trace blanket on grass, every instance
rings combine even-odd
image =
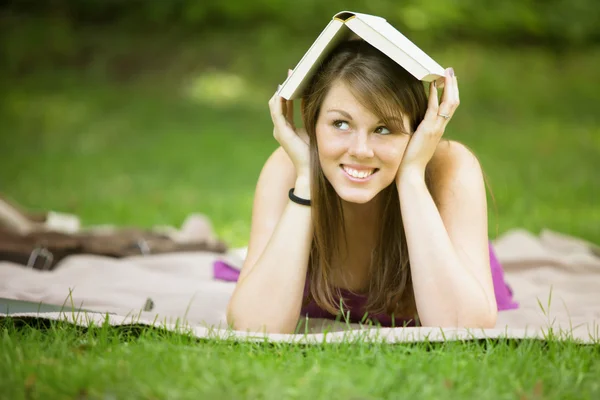
[[[195,252],[132,256],[120,259],[89,255],[74,255],[66,258],[52,271],[32,269],[10,262],[0,262],[0,298],[4,298],[63,305],[68,310],[81,307],[90,311],[14,313],[0,308],[0,317],[38,318],[65,321],[80,325],[101,324],[107,321],[115,325],[135,324],[150,325],[171,330],[183,330],[200,338],[226,338],[297,342],[333,342],[357,338],[390,342],[458,340],[492,338],[541,338],[573,339],[589,343],[600,343],[600,248],[577,238],[546,230],[537,235],[518,229],[507,232],[492,242],[497,256],[503,266],[506,280],[513,290],[519,309],[499,312],[496,328],[482,330],[426,328],[375,328],[326,320],[312,319],[303,322],[301,334],[288,335],[235,332],[227,329],[225,317],[226,305],[236,283],[214,280],[213,263],[221,259],[234,266],[241,267],[246,248],[230,249],[226,254]]]

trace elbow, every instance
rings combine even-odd
[[[250,333],[275,334],[291,334],[295,333],[296,324],[291,324],[284,321],[271,320],[269,321],[261,321],[260,318],[254,318],[246,313],[242,313],[238,312],[233,308],[230,305],[227,310],[226,317],[228,327],[235,331]]]
[[[268,334],[291,334],[295,333],[293,328],[283,325],[279,324],[267,323],[262,323],[259,321],[254,320],[234,319],[230,319],[228,316],[227,321],[230,328],[235,331],[247,333]]]
[[[493,298],[481,304],[487,305],[484,307],[474,307],[472,311],[473,316],[472,321],[473,328],[486,329],[494,329],[497,323],[498,312],[497,303],[494,296],[491,297]]]
[[[482,316],[478,318],[467,321],[462,324],[461,328],[492,329],[496,326],[496,322],[497,318],[494,316],[488,315],[490,316]]]
[[[497,323],[498,312],[497,307],[493,307],[486,313],[481,317],[479,319],[480,328],[485,329],[494,329]]]
[[[482,301],[470,300],[468,305],[464,304],[462,308],[462,312],[457,312],[457,322],[459,322],[458,327],[462,328],[481,329],[492,329],[496,326],[498,314],[497,304],[494,295],[491,300],[488,298]]]
[[[489,329],[493,329],[496,325],[498,312],[496,307],[491,307],[484,309],[474,310],[470,313],[459,320],[460,322],[459,327],[464,328]]]
[[[488,317],[489,318],[485,321],[486,323],[485,329],[491,329],[495,328],[497,323],[498,311],[496,305],[495,303],[493,309],[490,310]]]
[[[489,309],[474,309],[466,310],[462,313],[458,312],[453,315],[446,314],[444,318],[432,318],[430,321],[427,317],[421,319],[422,326],[447,328],[478,329],[492,329],[496,326],[497,320],[497,308],[491,308]]]

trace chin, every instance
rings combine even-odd
[[[340,187],[334,186],[334,189],[340,198],[344,201],[350,203],[361,204],[365,204],[371,201],[376,197],[379,192],[368,188],[360,188]]]

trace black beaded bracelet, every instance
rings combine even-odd
[[[290,200],[296,203],[302,205],[309,206],[311,205],[311,201],[309,200],[300,198],[294,195],[294,188],[291,188],[289,192],[289,196]]]

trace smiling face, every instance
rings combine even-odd
[[[383,117],[387,124],[370,110],[366,108],[355,97],[349,87],[339,79],[331,87],[323,101],[315,127],[320,165],[325,176],[342,200],[351,203],[365,204],[371,201],[384,189],[394,182],[401,160],[410,138],[410,127],[407,121],[403,122],[392,116]]]
[[[347,245],[366,244],[358,249],[366,254],[371,251],[372,262],[369,277],[371,292],[369,297],[374,296],[371,313],[386,312],[398,308],[398,299],[402,299],[401,315],[414,315],[414,298],[410,277],[410,266],[406,255],[407,243],[403,230],[398,228],[402,223],[398,194],[394,180],[412,132],[417,129],[427,110],[427,98],[423,83],[384,54],[362,40],[353,40],[340,43],[323,62],[308,83],[303,94],[301,106],[303,124],[309,139],[311,182],[311,213],[314,224],[314,239],[311,244],[309,270],[311,295],[320,306],[335,314],[339,309],[333,294],[338,282],[334,282],[335,272],[343,265],[334,263],[349,256]]]

